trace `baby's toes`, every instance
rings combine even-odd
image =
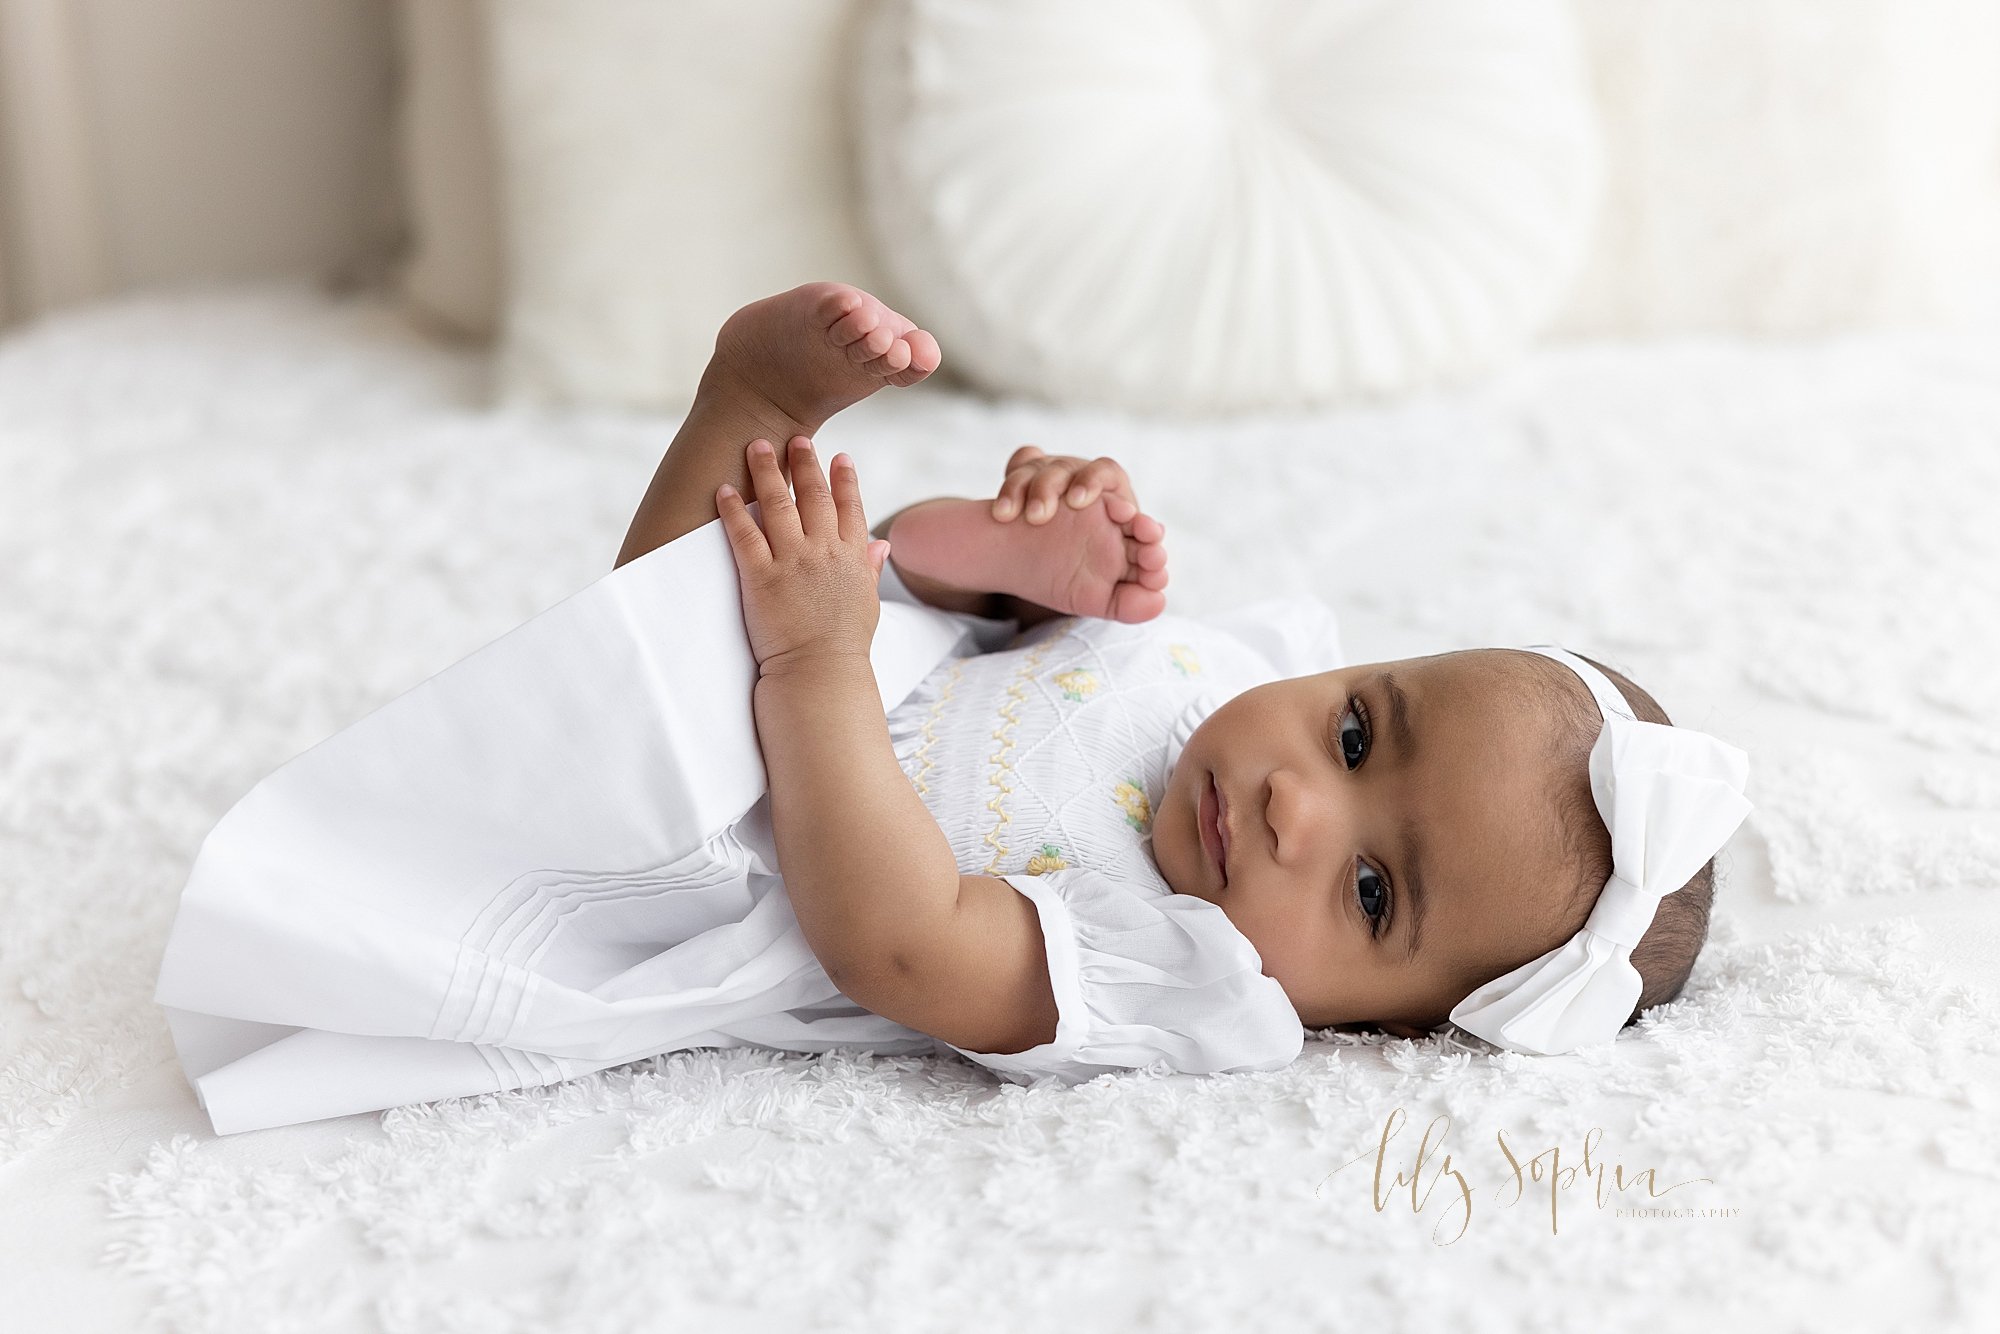
[[[1127,562],[1135,568],[1148,570],[1165,568],[1168,558],[1165,547],[1158,543],[1141,542],[1128,537],[1125,541]]]
[[[911,363],[912,352],[907,340],[895,336],[883,354],[863,363],[862,369],[869,374],[881,377],[891,376],[907,369]]]
[[[1132,536],[1143,542],[1157,543],[1162,540],[1165,534],[1165,525],[1151,515],[1136,514],[1130,521],[1129,530]]]
[[[863,364],[884,356],[898,341],[892,330],[885,324],[879,322],[845,346],[845,351],[851,362]]]
[[[848,345],[848,359],[869,374],[882,374],[873,366],[902,346],[902,342],[886,323],[877,325]]]
[[[861,298],[859,305],[836,320],[828,330],[829,339],[835,347],[848,348],[883,326],[883,311],[878,303]],[[850,293],[849,296],[859,297],[860,293]]]
[[[941,352],[935,339],[927,330],[913,329],[901,340],[909,347],[910,357],[907,367],[890,376],[896,385],[906,387],[928,376],[941,364]]]
[[[1155,588],[1142,587],[1129,583],[1120,583],[1113,592],[1110,611],[1112,619],[1128,623],[1142,622],[1156,617],[1165,610],[1166,596]]]

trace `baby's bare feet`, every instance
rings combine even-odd
[[[728,481],[746,495],[753,486],[744,465],[746,445],[759,438],[778,444],[779,469],[789,476],[788,440],[817,433],[829,417],[886,384],[912,385],[930,375],[941,359],[935,339],[868,294],[845,284],[813,282],[747,305],[725,320],[693,400],[634,517],[616,564],[625,564],[717,518],[717,484]]]
[[[1107,492],[1081,509],[1059,504],[1054,515],[1038,525],[994,520],[990,501],[942,499],[913,506],[898,515],[888,536],[896,566],[960,588],[1011,594],[1061,613],[1131,622],[1147,621],[1165,611],[1167,578],[1164,526],[1123,495]]]
[[[814,435],[828,418],[886,385],[909,386],[927,377],[941,362],[936,339],[868,293],[843,283],[809,283],[747,305],[733,314],[718,332],[714,356],[703,376],[697,402],[728,396],[746,401],[732,404],[755,417],[769,417],[766,406],[780,415],[763,434],[780,443],[793,434]]]

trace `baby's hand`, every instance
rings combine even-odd
[[[1054,517],[1059,496],[1072,509],[1086,508],[1102,493],[1108,514],[1115,523],[1129,523],[1140,509],[1128,477],[1122,467],[1107,456],[1088,461],[1073,456],[1049,456],[1033,444],[1020,446],[1009,459],[1003,482],[991,511],[995,521],[1007,522],[1024,511],[1029,525],[1039,525]]]
[[[880,614],[878,581],[890,544],[870,539],[853,462],[844,454],[835,456],[831,488],[820,469],[809,439],[799,435],[790,441],[796,504],[769,441],[753,440],[745,450],[763,524],[751,516],[741,495],[726,483],[717,490],[717,508],[739,572],[745,623],[761,677],[795,669],[818,658],[869,653]]]

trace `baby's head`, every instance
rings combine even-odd
[[[1176,764],[1154,822],[1152,849],[1171,888],[1216,903],[1250,941],[1309,1027],[1372,1026],[1412,1038],[1446,1023],[1452,1008],[1477,988],[1564,944],[1583,927],[1612,871],[1612,839],[1594,803],[1588,759],[1604,722],[1589,686],[1563,662],[1523,649],[1483,649],[1357,666],[1264,684],[1230,699],[1194,731]],[[1678,996],[1705,939],[1714,883],[1712,858],[1679,891],[1666,894],[1630,958],[1643,983],[1633,1014]],[[1212,778],[1221,795],[1229,836],[1227,880],[1204,848],[1200,817]],[[1655,699],[1624,677],[1596,663],[1641,722],[1670,723]]]

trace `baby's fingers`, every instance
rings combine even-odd
[[[830,528],[838,530],[840,525],[836,501],[827,478],[821,469],[809,438],[801,434],[790,439],[791,477],[803,530],[809,536],[818,536]]]
[[[756,520],[749,515],[745,501],[732,485],[726,483],[717,488],[716,503],[719,517],[739,569],[760,569],[771,561],[772,553]]]
[[[1094,502],[1100,494],[1130,496],[1129,485],[1123,468],[1109,457],[1100,457],[1079,468],[1071,479],[1064,501],[1072,508],[1084,508]]]
[[[1029,484],[1025,504],[1025,515],[1031,525],[1043,523],[1053,518],[1066,488],[1090,466],[1077,459],[1063,457],[1044,461],[1041,472],[1036,475]]]
[[[831,486],[838,517],[837,524],[839,537],[843,543],[866,542],[870,538],[855,466],[850,456],[843,452],[835,456],[831,462],[832,475]]]
[[[765,542],[773,556],[788,555],[798,547],[803,537],[799,515],[787,479],[778,467],[774,445],[762,438],[751,441],[747,449],[748,468],[759,503]]]
[[[1045,452],[1034,444],[1025,444],[1015,449],[1002,473],[1010,474],[1019,467],[1045,457]]]
[[[1006,474],[992,510],[993,516],[997,521],[1007,522],[1020,513],[1027,502],[1029,486],[1047,469],[1061,466],[1046,459],[1037,452],[1037,456],[1011,467]],[[1021,458],[1021,452],[1017,450],[1016,458]]]

